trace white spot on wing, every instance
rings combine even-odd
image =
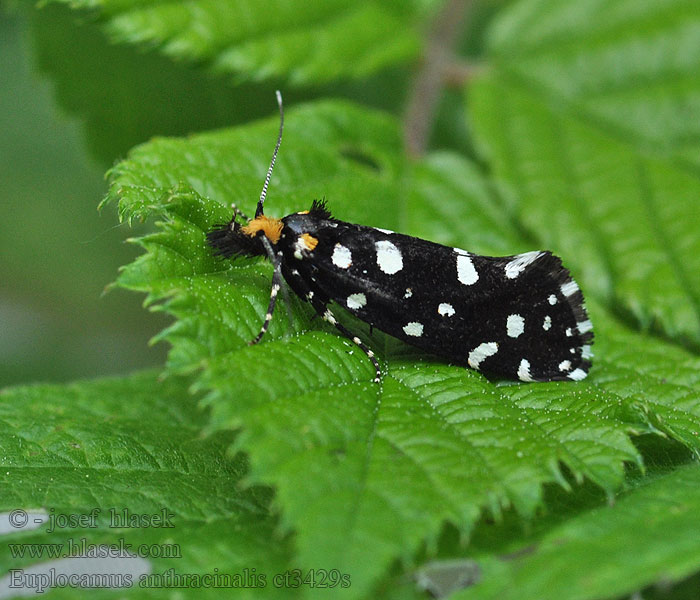
[[[416,322],[409,322],[403,327],[403,331],[404,331],[406,335],[420,337],[423,332],[423,324]]]
[[[518,338],[524,331],[525,322],[522,316],[518,314],[512,314],[507,317],[507,333],[509,337]]]
[[[395,231],[379,228],[375,228],[376,230],[386,234],[393,234],[394,232]]]
[[[592,323],[590,320],[587,320],[577,323],[578,329],[581,334],[583,334],[593,329]]]
[[[468,359],[468,363],[473,369],[478,369],[482,361],[490,356],[494,355],[498,350],[498,344],[495,342],[489,342],[481,344],[469,353]]]
[[[579,287],[576,282],[573,280],[561,285],[561,291],[564,296],[567,297],[571,296],[579,290]]]
[[[519,365],[517,373],[518,377],[521,381],[530,382],[534,381],[530,373],[530,364],[528,360],[522,359]]]
[[[404,296],[405,299],[411,298],[413,294],[411,288],[406,288],[406,290]]]
[[[556,296],[557,295],[551,294],[548,298],[550,305],[554,305],[556,304],[558,300]]]
[[[300,260],[304,257],[303,256],[311,250],[305,238],[301,236],[298,236],[294,244],[294,257]]]
[[[352,263],[352,256],[351,252],[348,248],[344,246],[339,243],[336,243],[331,259],[334,265],[340,268],[345,269],[349,268]]]
[[[472,285],[478,281],[479,277],[478,273],[475,268],[470,256],[458,252],[457,255],[456,265],[457,269],[457,277],[460,282],[465,285]]]
[[[375,242],[377,264],[382,271],[387,274],[394,274],[403,268],[403,262],[401,253],[397,247],[391,242],[386,240]]]
[[[563,360],[558,366],[559,370],[563,372],[569,371],[571,368],[571,361],[567,360]]]
[[[537,259],[542,253],[539,251],[532,251],[518,255],[512,260],[505,265],[505,276],[510,279],[516,278],[523,272],[525,268]]]
[[[550,316],[546,315],[544,319],[543,326],[543,330],[548,331],[551,327],[552,321]]]
[[[583,359],[589,359],[593,356],[590,345],[583,345],[582,348],[582,352],[581,354]]]
[[[440,315],[450,317],[455,314],[455,309],[451,304],[447,303],[440,303],[437,310]]]
[[[573,380],[578,381],[584,379],[587,375],[587,373],[583,370],[579,368],[577,368],[568,375],[569,378]]]
[[[348,296],[347,301],[347,305],[348,309],[355,310],[359,309],[365,306],[367,302],[365,294],[361,293],[355,293]]]

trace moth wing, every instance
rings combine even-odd
[[[364,321],[387,333],[423,349],[492,374],[525,380],[582,379],[590,366],[591,327],[584,307],[582,294],[559,258],[545,251],[502,257],[486,257],[412,237],[363,226],[335,222],[317,230],[319,242],[307,264],[314,283],[329,297]]]

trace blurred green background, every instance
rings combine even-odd
[[[56,381],[100,374],[120,372],[134,367],[162,362],[164,349],[147,347],[147,342],[160,326],[141,309],[139,298],[117,291],[101,296],[103,289],[115,276],[118,267],[136,253],[123,243],[124,229],[114,227],[117,221],[113,210],[98,215],[95,205],[105,190],[104,174],[106,163],[92,158],[88,152],[82,123],[55,106],[56,89],[46,76],[37,72],[37,49],[31,35],[42,20],[28,10],[9,12],[5,6],[0,22],[0,182],[0,333],[0,384],[46,380]]]

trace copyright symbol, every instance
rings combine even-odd
[[[21,509],[15,509],[9,513],[8,519],[11,526],[15,528],[23,528],[27,524],[28,520],[28,516],[27,512]]]

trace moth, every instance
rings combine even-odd
[[[365,353],[374,366],[376,383],[381,380],[381,367],[370,347],[338,321],[328,305],[333,301],[369,325],[424,350],[492,376],[528,381],[579,380],[585,378],[591,365],[592,324],[586,312],[582,292],[558,257],[546,250],[501,257],[482,256],[385,229],[353,224],[332,217],[325,201],[314,200],[309,210],[292,213],[280,219],[265,216],[263,206],[282,137],[284,116],[281,94],[277,92],[280,120],[278,137],[253,220],[245,216],[234,206],[232,219],[208,232],[207,239],[215,254],[225,258],[266,256],[274,266],[268,308],[259,333],[249,344],[256,344],[262,339],[272,318],[278,293],[284,283]]]

